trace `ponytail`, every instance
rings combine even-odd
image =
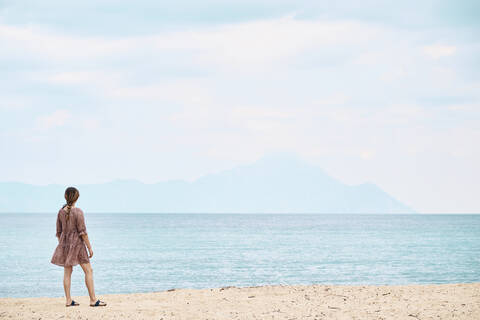
[[[69,219],[70,213],[73,206],[76,201],[78,200],[79,196],[79,192],[76,188],[72,187],[70,187],[65,190],[65,198],[67,203],[63,206],[64,210],[66,207],[66,213],[67,213],[66,218],[67,222]]]
[[[67,210],[65,210],[67,214],[66,215],[66,221],[70,220],[69,219],[70,214],[72,207],[71,205],[67,204],[66,204],[62,207]]]

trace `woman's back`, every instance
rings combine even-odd
[[[82,234],[86,234],[86,230],[83,211],[79,208],[75,207],[71,207],[70,212],[68,212],[65,206],[59,210],[58,214],[57,223],[57,236],[59,236],[63,233],[67,234],[68,233],[78,233],[78,236],[81,236]]]

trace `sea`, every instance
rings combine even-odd
[[[93,267],[96,294],[153,292],[177,288],[215,288],[229,286],[287,285],[292,284],[371,285],[431,284],[480,282],[480,215],[434,215],[412,214],[407,215],[321,214],[194,214],[90,213],[84,210],[87,229],[94,253],[91,263]],[[63,268],[49,263],[57,242],[55,235],[56,212],[46,214],[0,213],[0,297],[63,297]],[[87,295],[83,272],[80,266],[75,266],[72,277],[72,292],[74,296]]]

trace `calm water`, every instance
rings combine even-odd
[[[256,215],[178,214],[94,214],[85,212],[86,224],[95,254],[92,260],[97,294],[158,291],[174,288],[205,288],[231,285],[244,286],[267,284],[306,284],[317,283],[340,284],[391,284],[480,282],[480,215],[286,215],[260,214]],[[56,245],[55,231],[56,213],[50,214],[0,214],[0,297],[63,296],[63,268],[50,264],[50,259]],[[86,295],[81,268],[76,266],[73,273],[72,295]]]

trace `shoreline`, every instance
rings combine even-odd
[[[73,297],[81,306],[65,308],[65,297],[49,298],[0,298],[0,319],[165,319],[352,319],[480,319],[480,283],[457,283],[453,284],[380,285],[326,285],[322,284],[308,285],[268,285],[244,287],[229,286],[217,288],[201,289],[175,288],[164,291],[144,293],[97,295],[107,303],[106,307],[89,308],[89,297]]]

